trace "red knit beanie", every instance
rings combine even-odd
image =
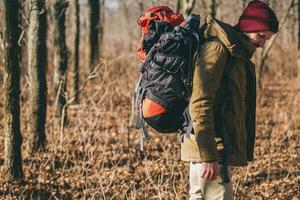
[[[242,32],[249,32],[266,31],[270,31],[275,33],[278,32],[278,21],[276,16],[273,10],[265,3],[258,0],[253,0],[255,1],[250,2],[240,17],[239,20],[238,24],[235,25],[235,28]]]

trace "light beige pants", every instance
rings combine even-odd
[[[189,180],[190,184],[190,188],[189,192],[190,196],[190,200],[203,200],[201,199],[208,200],[233,200],[233,193],[232,182],[227,183],[223,183],[221,178],[219,175],[216,180],[212,181],[208,181],[201,178],[202,173],[203,169],[203,164],[201,163],[194,163],[190,162]],[[229,173],[230,175],[230,171],[228,168]]]

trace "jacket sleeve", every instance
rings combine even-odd
[[[199,149],[201,161],[203,162],[214,161],[218,161],[218,156],[217,145],[215,139],[213,115],[214,100],[222,78],[224,69],[226,64],[227,56],[227,49],[218,41],[211,41],[204,44],[200,53],[197,60],[193,77],[193,88],[189,107],[194,129],[196,141]]]

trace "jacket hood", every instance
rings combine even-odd
[[[211,38],[218,38],[228,50],[232,56],[237,57],[243,58],[247,58],[247,59],[251,58],[257,47],[251,43],[249,37],[242,33],[235,30],[232,26],[214,18],[210,15],[209,15],[206,20],[207,26],[204,32],[204,36],[206,39]]]

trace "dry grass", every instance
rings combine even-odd
[[[51,100],[48,109],[46,129],[48,142],[46,152],[33,155],[29,155],[26,148],[28,134],[27,129],[27,95],[26,87],[22,95],[22,132],[24,137],[23,152],[23,164],[25,179],[24,185],[13,185],[5,184],[0,180],[0,195],[7,199],[150,199],[188,199],[188,166],[179,159],[179,143],[176,135],[166,135],[151,133],[152,137],[151,141],[146,143],[146,151],[143,153],[139,151],[139,133],[131,126],[131,102],[132,92],[137,74],[135,64],[129,63],[130,59],[118,58],[100,63],[96,77],[92,80],[82,78],[81,104],[68,106],[69,123],[67,127],[62,131],[58,122],[53,118]],[[294,81],[283,81],[271,84],[265,84],[264,92],[259,94],[258,98],[257,133],[257,143],[255,153],[255,161],[245,168],[235,168],[233,180],[235,191],[236,199],[292,199],[300,195],[299,185],[300,181],[299,134],[300,127],[299,120],[299,87],[294,85]],[[0,157],[4,158],[2,150]],[[2,141],[0,147],[4,149]],[[0,163],[3,164],[3,158]]]

